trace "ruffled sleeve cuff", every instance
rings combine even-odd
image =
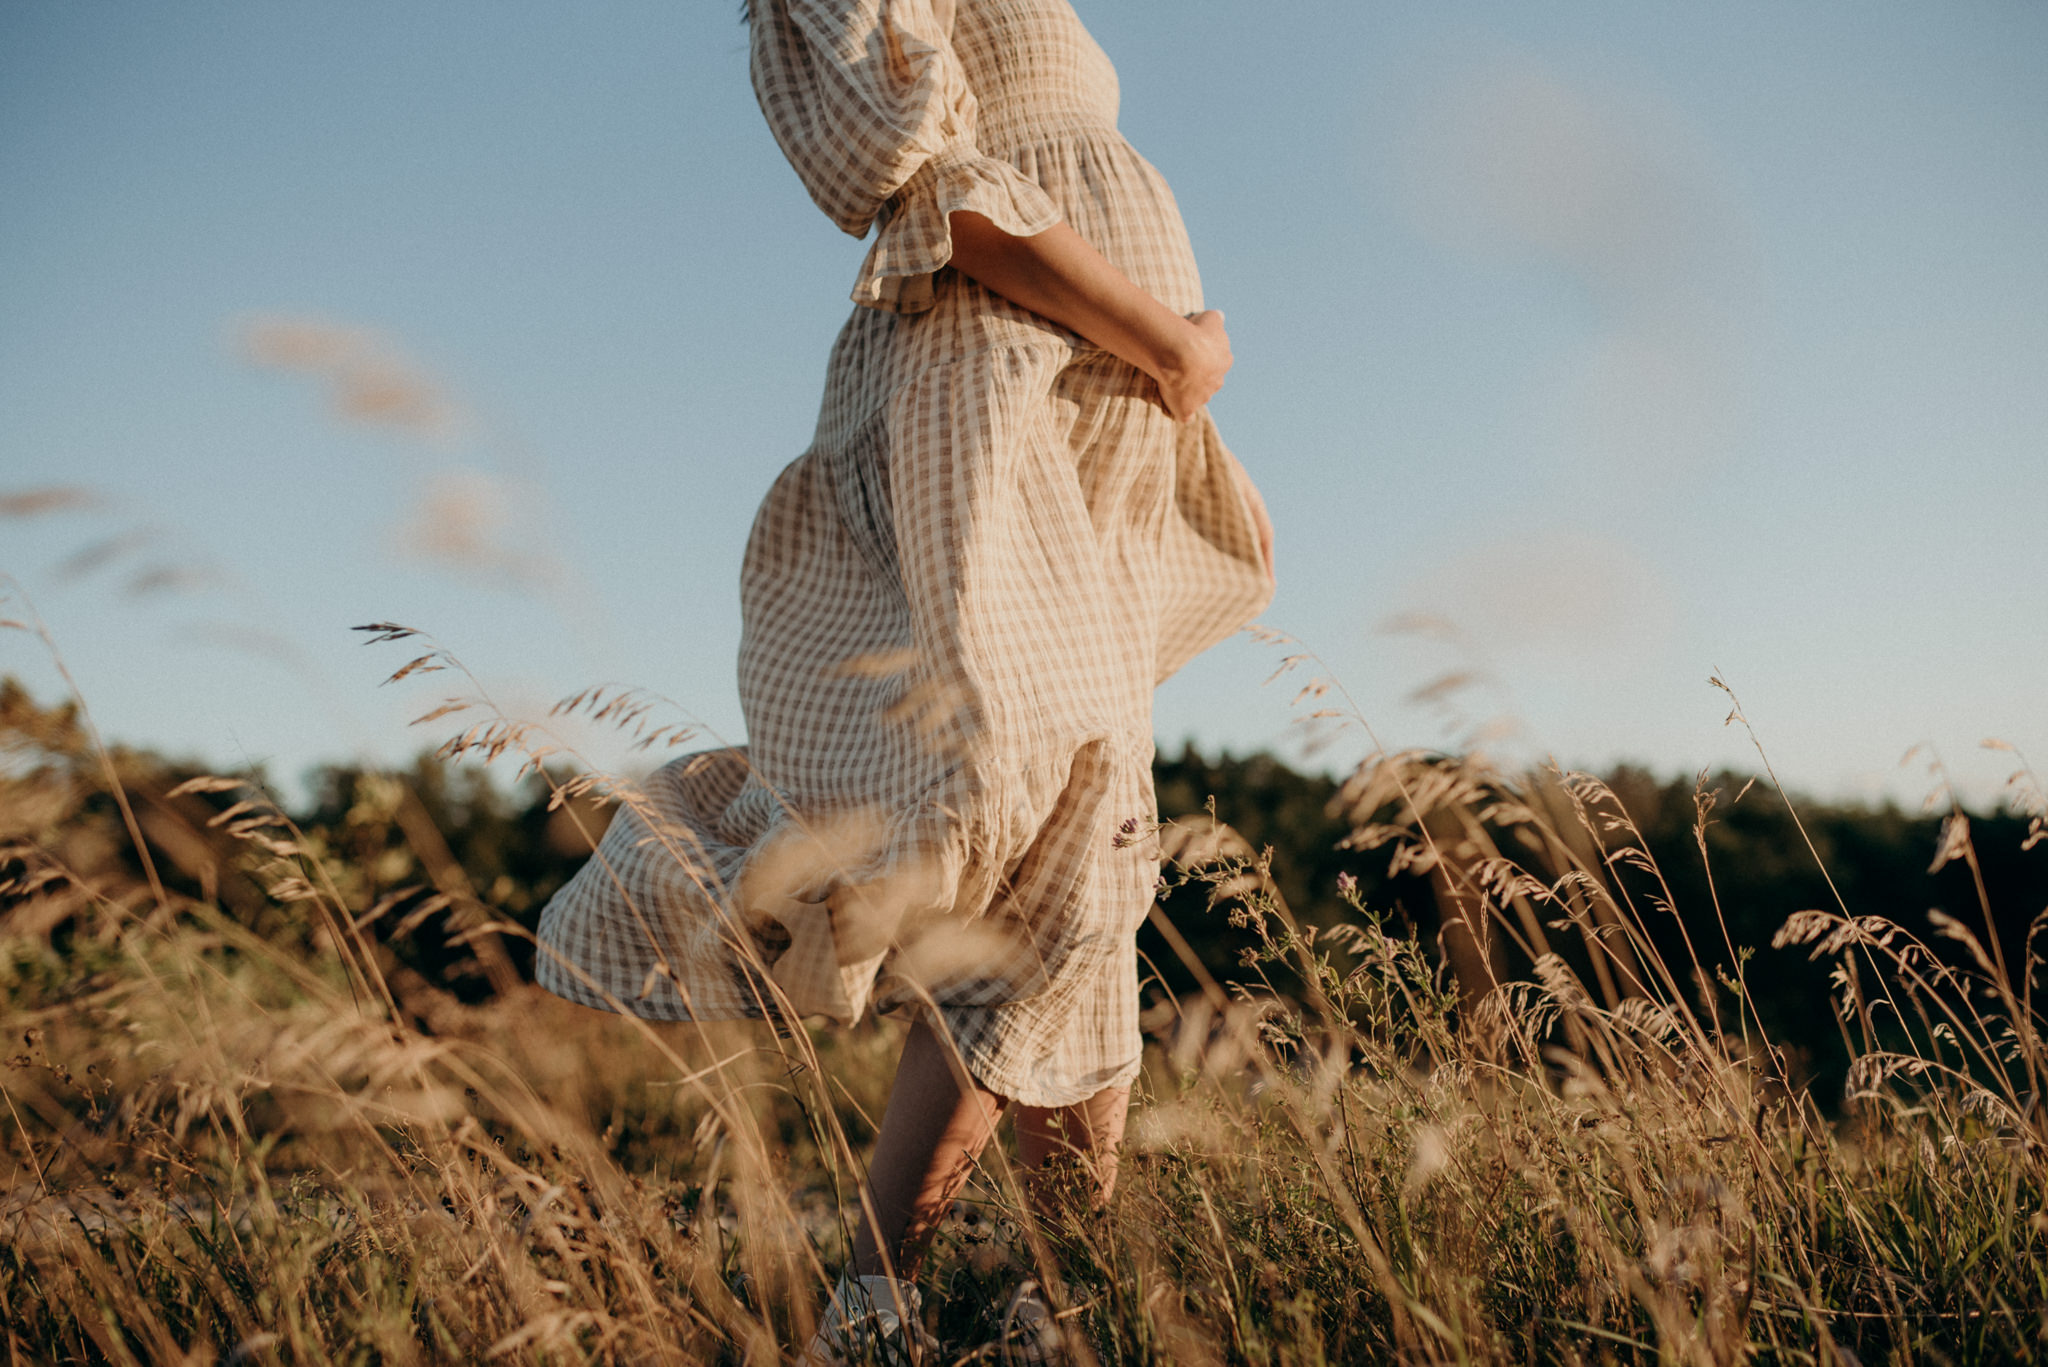
[[[971,149],[942,151],[925,162],[891,199],[851,297],[855,303],[887,312],[914,313],[929,309],[935,300],[933,274],[949,263],[954,253],[948,215],[961,209],[982,214],[1002,230],[1016,236],[1033,236],[1056,225],[1063,216],[1045,191],[1010,164]]]

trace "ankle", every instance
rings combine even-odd
[[[906,1240],[900,1244],[892,1258],[885,1260],[877,1247],[864,1240],[856,1242],[852,1255],[844,1270],[850,1276],[865,1278],[878,1278],[891,1277],[908,1284],[914,1281],[922,1250],[913,1246]]]

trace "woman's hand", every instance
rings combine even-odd
[[[1219,310],[1209,310],[1190,316],[1180,353],[1154,373],[1162,405],[1177,422],[1192,418],[1222,386],[1233,361],[1229,339],[1224,326],[1224,314]]]

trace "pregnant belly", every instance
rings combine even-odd
[[[1179,313],[1191,313],[1203,307],[1199,274],[1177,204],[1163,177],[1114,131],[1078,131],[998,152],[1046,190],[1059,206],[1071,227],[1142,288]]]

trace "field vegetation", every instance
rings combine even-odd
[[[1148,938],[1148,1053],[1121,1191],[1108,1212],[1034,1220],[1002,1152],[991,1153],[922,1275],[943,1362],[1028,1361],[1009,1313],[1026,1278],[1049,1288],[1071,1361],[1112,1363],[1987,1363],[2029,1360],[2048,1344],[2048,1056],[2036,999],[2048,805],[2024,764],[2001,814],[1826,811],[1803,823],[1771,780],[1500,772],[1454,754],[1380,754],[1340,783],[1191,753],[1160,763],[1166,883]],[[656,1025],[567,1006],[531,986],[534,917],[605,820],[604,788],[543,765],[512,789],[451,761],[396,774],[330,769],[303,810],[283,811],[256,775],[215,775],[100,743],[78,702],[42,705],[11,683],[0,689],[0,1005],[6,1036],[0,1319],[8,1362],[224,1363],[779,1362],[799,1353],[850,1239],[844,1219],[900,1037],[890,1021],[850,1031]],[[529,734],[470,732],[518,762]]]

